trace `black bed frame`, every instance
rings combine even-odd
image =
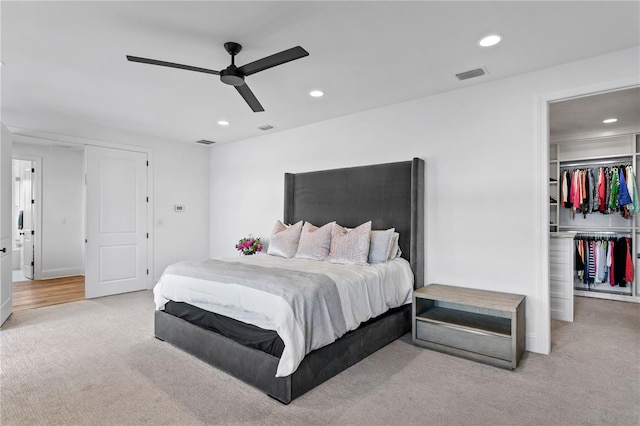
[[[402,256],[409,261],[415,276],[414,289],[424,286],[424,160],[417,158],[409,161],[295,174],[285,173],[285,194],[284,223],[290,223],[305,220],[319,226],[334,220],[342,226],[354,227],[372,219],[372,229],[387,229],[394,226],[399,233]],[[161,311],[155,311],[155,335],[158,339],[166,341],[266,393],[270,396],[286,404],[410,331],[411,305],[405,305],[369,321],[329,345],[307,354],[294,373],[287,377],[275,378],[279,358],[261,351],[241,345],[232,340]]]

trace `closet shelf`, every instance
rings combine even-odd
[[[605,232],[609,231],[626,232],[631,233],[632,231],[631,226],[627,227],[591,227],[576,225],[559,225],[559,228],[563,228],[573,230],[578,230],[578,231],[582,230],[586,232]]]
[[[594,166],[610,164],[616,164],[622,162],[627,162],[631,163],[632,161],[633,154],[620,154],[622,155],[606,156],[582,157],[583,158],[565,159],[558,162],[561,168],[573,167],[590,166]]]
[[[588,292],[609,294],[613,294],[629,296],[632,295],[632,287],[630,286],[627,287],[611,286],[607,283],[592,284],[591,287],[578,281],[575,282],[574,289],[576,290]]]

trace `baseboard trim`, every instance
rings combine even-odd
[[[537,334],[533,334],[527,333],[526,336],[526,351],[547,355],[551,352],[548,351],[548,345],[547,345],[540,341]]]
[[[73,268],[65,268],[42,270],[41,273],[41,279],[47,279],[68,277],[73,276],[84,275],[84,268],[80,267],[75,267]]]

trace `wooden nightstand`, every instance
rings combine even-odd
[[[427,348],[465,357],[505,368],[515,369],[525,350],[525,296],[498,292],[435,284],[431,284],[414,291],[412,307],[412,339],[414,344]]]

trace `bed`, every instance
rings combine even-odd
[[[285,173],[285,199],[283,223],[295,223],[301,220],[319,224],[335,221],[346,227],[355,227],[371,219],[373,229],[385,229],[394,227],[399,234],[399,245],[402,250],[402,258],[409,262],[414,276],[414,288],[423,287],[424,281],[424,160],[416,158],[409,161],[295,174]],[[356,329],[348,332],[332,343],[314,350],[305,355],[295,370],[285,377],[276,377],[280,358],[276,355],[241,343],[162,310],[155,310],[155,336],[183,350],[255,387],[281,402],[286,404],[410,331],[410,303],[388,311],[363,323]]]

